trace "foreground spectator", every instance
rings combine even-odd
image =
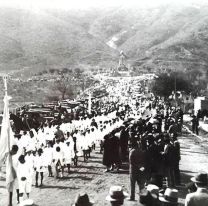
[[[207,206],[208,204],[208,191],[206,187],[207,187],[208,180],[207,173],[200,173],[190,179],[192,180],[190,181],[194,182],[197,188],[197,191],[189,194],[186,197],[185,202],[185,206]]]
[[[130,199],[128,200],[133,201],[135,200],[135,189],[136,183],[138,184],[140,192],[144,187],[145,179],[145,173],[144,173],[146,165],[146,154],[141,145],[139,146],[137,142],[136,141],[132,143],[132,149],[129,154],[129,158],[130,168],[129,170],[130,174],[131,192]]]
[[[150,184],[148,186],[147,184],[146,190],[141,193],[140,194],[140,203],[144,206],[158,206],[160,205],[158,197],[159,197],[159,187],[155,186],[157,185]]]
[[[177,206],[178,204],[178,190],[174,189],[167,188],[165,191],[164,195],[160,196],[159,199],[161,203],[160,205],[163,206]]]
[[[76,198],[75,203],[71,206],[92,206],[94,203],[94,201],[90,200],[88,195],[85,193],[83,194],[79,194]]]
[[[119,206],[124,204],[124,199],[129,196],[128,195],[126,192],[124,192],[121,186],[111,186],[109,192],[108,197],[107,195],[106,200],[110,202],[112,206]]]

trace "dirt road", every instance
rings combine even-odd
[[[78,168],[72,168],[72,173],[64,178],[62,179],[58,179],[46,177],[48,173],[45,173],[44,185],[41,189],[33,187],[32,190],[31,197],[35,202],[37,206],[68,206],[72,205],[76,196],[79,192],[83,191],[87,192],[90,196],[95,202],[95,205],[101,206],[110,204],[104,200],[108,193],[110,185],[123,185],[125,190],[128,192],[130,191],[129,185],[129,181],[128,168],[125,164],[123,168],[119,173],[104,173],[105,168],[102,164],[102,155],[98,153],[98,149],[92,153],[92,156],[87,163],[83,162],[83,158],[80,158],[79,164]],[[202,143],[195,137],[189,134],[186,134],[180,137],[182,158],[181,163],[181,167],[182,183],[184,184],[188,182],[193,175],[200,170],[204,170],[208,172],[208,151],[205,145],[207,145],[207,142]],[[6,206],[7,196],[6,190],[4,187],[5,181],[1,180],[0,183],[0,206]],[[183,184],[178,188],[180,195],[179,203],[184,203],[184,199],[187,192]],[[125,206],[133,206],[138,204],[134,202],[125,201]],[[14,199],[15,205],[16,205],[15,197]]]

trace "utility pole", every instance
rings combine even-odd
[[[174,81],[174,86],[175,100],[175,105],[177,108],[177,100],[176,97],[177,99],[176,92],[176,88],[177,90],[176,85],[176,70],[175,68]]]

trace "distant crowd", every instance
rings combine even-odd
[[[29,128],[22,130],[14,128],[14,139],[11,151],[14,171],[16,172],[16,179],[10,190],[10,206],[12,205],[13,190],[17,190],[17,203],[23,202],[24,194],[29,198],[33,182],[36,187],[42,187],[44,183],[44,177],[47,172],[49,177],[62,178],[65,174],[65,168],[70,175],[72,163],[76,167],[79,163],[81,157],[85,162],[90,160],[91,152],[99,147],[99,152],[103,154],[103,164],[106,168],[106,172],[117,171],[121,170],[124,162],[129,164],[130,182],[130,194],[125,193],[122,187],[118,186],[112,186],[106,199],[113,205],[123,205],[126,198],[130,201],[135,201],[135,190],[136,182],[139,186],[139,190],[140,196],[138,204],[149,206],[170,205],[178,205],[179,192],[176,188],[181,184],[180,169],[180,144],[177,138],[182,133],[183,119],[183,111],[178,107],[173,107],[168,103],[156,97],[150,97],[139,102],[131,100],[127,104],[118,100],[106,100],[106,98],[100,99],[100,102],[93,105],[92,113],[83,112],[68,122],[66,122],[64,118],[60,118],[58,122],[53,122],[47,121],[37,127]],[[191,192],[197,190],[206,184],[207,178],[206,174],[201,173],[193,179],[194,185],[188,186]],[[75,201],[75,206],[92,205],[87,194],[80,194]],[[188,195],[186,199],[186,206],[192,206],[192,195]],[[206,204],[196,204],[199,206],[208,206],[207,201]]]

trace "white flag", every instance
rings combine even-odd
[[[6,169],[6,185],[8,189],[9,189],[12,182],[14,181],[15,175],[13,171],[12,164],[12,159],[9,151],[10,151],[14,141],[14,137],[11,128],[9,116],[9,100],[12,98],[5,95],[4,100],[4,110],[2,124],[0,140],[0,166],[2,165],[5,160],[5,158],[7,158]]]

